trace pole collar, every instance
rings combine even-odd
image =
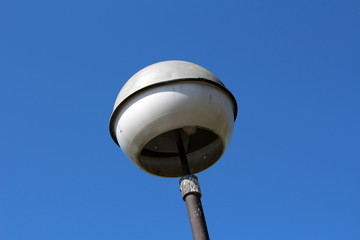
[[[192,194],[199,195],[197,196],[201,197],[201,191],[199,182],[198,178],[194,175],[185,175],[187,176],[183,176],[180,180],[180,192],[182,193],[182,197],[185,202],[186,195]]]

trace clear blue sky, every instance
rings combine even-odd
[[[136,72],[147,65],[164,60],[186,60],[202,65],[217,75],[238,99],[239,111],[231,144],[221,160],[211,168],[199,174],[203,194],[202,198],[211,239],[280,240],[360,240],[360,2],[343,0],[267,1],[251,0],[241,1],[89,1],[1,0],[0,8],[0,240],[45,240],[192,239],[185,205],[178,190],[178,179],[158,178],[144,173],[131,163],[113,142],[108,131],[108,122],[117,93],[125,82]]]

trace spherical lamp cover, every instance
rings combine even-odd
[[[154,175],[165,177],[178,177],[184,175],[179,158],[176,138],[181,136],[184,146],[191,174],[197,173],[211,166],[220,158],[229,142],[237,112],[237,106],[236,101],[232,94],[226,89],[224,85],[214,74],[202,67],[193,63],[182,61],[166,61],[151,65],[141,70],[128,80],[121,90],[116,100],[110,122],[110,133],[115,142],[119,145],[130,160],[143,170]]]

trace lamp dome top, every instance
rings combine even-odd
[[[146,67],[139,71],[130,78],[123,87],[120,92],[115,102],[114,109],[122,102],[131,95],[140,90],[146,88],[150,86],[173,81],[178,81],[182,79],[204,80],[211,81],[218,85],[225,86],[213,73],[206,69],[194,63],[189,62],[185,61],[175,60],[170,61],[164,61],[153,64]]]

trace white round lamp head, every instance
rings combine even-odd
[[[116,100],[110,122],[110,132],[113,139],[136,165],[143,170],[154,175],[166,177],[175,177],[184,176],[178,152],[176,138],[180,130],[191,174],[197,173],[211,166],[220,158],[229,142],[237,112],[236,100],[216,76],[204,68],[193,63],[182,61],[166,61],[151,65],[141,70],[128,80],[121,90]]]

